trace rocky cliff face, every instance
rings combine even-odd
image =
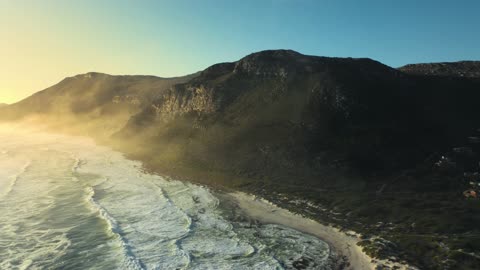
[[[402,73],[396,70],[369,59],[348,59],[306,56],[293,51],[283,50],[277,51],[265,51],[250,55],[234,63],[227,63],[215,65],[202,72],[200,76],[185,84],[177,85],[166,91],[151,104],[155,113],[159,116],[176,114],[181,115],[190,113],[201,114],[211,114],[229,110],[233,104],[250,95],[259,95],[259,102],[264,101],[271,104],[280,99],[290,95],[303,95],[306,103],[295,105],[315,107],[321,106],[340,111],[347,116],[354,107],[368,106],[368,104],[356,104],[360,102],[369,102],[355,98],[369,94],[365,93],[357,94],[362,90],[355,90],[359,86],[364,87],[366,91],[373,91],[395,79],[395,83],[404,83]],[[383,92],[394,95],[398,87],[394,86],[374,94]]]
[[[275,50],[251,54],[233,63],[217,64],[206,69],[197,77],[185,83],[178,84],[161,93],[155,100],[140,113],[131,119],[124,130],[125,134],[132,134],[145,127],[159,131],[154,133],[156,140],[162,141],[162,134],[168,137],[173,133],[177,133],[176,139],[188,141],[208,149],[218,148],[213,157],[207,152],[188,154],[203,160],[216,160],[216,164],[236,163],[230,158],[247,155],[249,160],[241,170],[252,171],[251,162],[257,158],[279,172],[291,168],[305,166],[326,153],[349,162],[359,169],[368,171],[409,166],[422,159],[425,154],[443,146],[453,144],[467,135],[474,127],[478,111],[475,99],[479,100],[478,83],[461,79],[455,80],[433,79],[415,76],[389,67],[370,59],[334,58],[309,56],[288,50]],[[235,144],[243,144],[246,148],[235,148]],[[279,165],[277,159],[289,159]],[[276,149],[274,153],[264,149]]]

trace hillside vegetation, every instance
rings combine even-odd
[[[480,68],[473,62],[409,65],[396,70],[371,59],[336,58],[308,56],[289,50],[274,50],[251,54],[236,62],[216,64],[197,74],[173,79],[139,76],[114,76],[92,73],[69,78],[16,104],[0,109],[1,117],[7,120],[26,120],[73,133],[87,134],[142,161],[152,170],[224,189],[237,189],[258,194],[282,206],[316,219],[359,231],[366,236],[363,244],[369,253],[382,258],[393,257],[427,269],[474,269],[480,262],[480,201],[474,198],[466,199],[462,192],[469,188],[479,171],[480,101]]]

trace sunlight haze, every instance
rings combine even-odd
[[[382,1],[370,1],[370,5],[356,1],[345,1],[341,4],[334,1],[219,1],[211,0],[198,2],[184,1],[59,1],[47,0],[39,1],[27,0],[15,1],[1,0],[0,5],[0,60],[0,102],[12,103],[58,82],[65,77],[92,71],[114,74],[140,74],[164,77],[179,76],[196,72],[218,62],[235,61],[249,53],[266,49],[289,48],[306,54],[348,57],[369,57],[394,67],[414,62],[454,61],[480,58],[477,46],[479,41],[478,35],[472,35],[479,24],[477,13],[479,6],[476,1],[464,1],[460,4],[443,1],[408,1],[389,3]],[[444,19],[457,15],[455,21]]]
[[[275,270],[359,270],[388,269],[409,270],[432,269],[459,270],[480,269],[480,19],[480,0],[137,0],[0,0],[0,269],[137,270],[162,269]]]

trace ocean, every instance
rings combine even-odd
[[[128,160],[120,153],[103,146],[96,145],[91,139],[35,131],[8,126],[0,126],[0,269],[236,269],[330,269],[330,248],[326,243],[315,237],[281,225],[252,223],[246,220],[230,218],[228,207],[219,200],[214,191],[202,186],[175,180],[145,172],[140,162]]]

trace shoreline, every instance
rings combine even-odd
[[[352,231],[344,231],[340,228],[329,225],[325,225],[318,221],[301,215],[276,205],[261,196],[254,195],[241,190],[240,186],[229,187],[225,186],[222,182],[218,183],[215,181],[198,181],[201,179],[216,179],[217,173],[209,171],[199,177],[195,177],[191,174],[182,172],[178,174],[178,169],[183,170],[189,167],[180,166],[170,170],[152,165],[148,161],[141,157],[133,155],[124,149],[88,135],[66,133],[62,132],[55,132],[49,129],[40,128],[44,132],[91,139],[98,145],[107,147],[122,154],[127,159],[141,162],[144,172],[150,174],[156,174],[167,178],[167,179],[185,182],[206,187],[220,197],[234,203],[235,208],[244,216],[263,224],[276,224],[291,228],[304,233],[312,235],[327,243],[331,249],[334,258],[339,261],[342,268],[338,269],[352,269],[356,270],[369,269],[396,269],[400,270],[404,269],[409,270],[418,268],[392,261],[373,258],[367,255],[357,243],[362,240],[359,234]],[[16,124],[15,126],[20,126],[24,128],[29,126]],[[38,128],[34,128],[29,131],[38,131]],[[199,169],[189,168],[195,172]]]
[[[345,263],[342,269],[362,270],[365,269],[377,269],[378,266],[383,267],[390,267],[394,269],[416,269],[409,266],[385,260],[379,260],[368,256],[357,243],[361,240],[360,235],[352,231],[344,231],[329,225],[325,225],[313,220],[294,213],[279,207],[262,198],[238,191],[221,194],[223,197],[233,203],[242,214],[259,222],[265,224],[276,224],[285,226],[315,236],[324,241],[328,244],[333,252],[333,256],[342,263]],[[344,258],[345,262],[341,262]]]
[[[234,202],[238,209],[243,214],[261,223],[268,224],[279,224],[315,236],[324,241],[328,244],[334,253],[335,259],[342,259],[342,257],[346,259],[346,269],[365,270],[375,268],[375,264],[371,263],[371,258],[361,251],[361,247],[355,245],[359,240],[358,236],[348,235],[342,232],[338,229],[331,226],[324,225],[313,220],[301,216],[279,207],[265,200],[254,195],[250,195],[242,192],[233,192],[225,194],[227,198]]]

